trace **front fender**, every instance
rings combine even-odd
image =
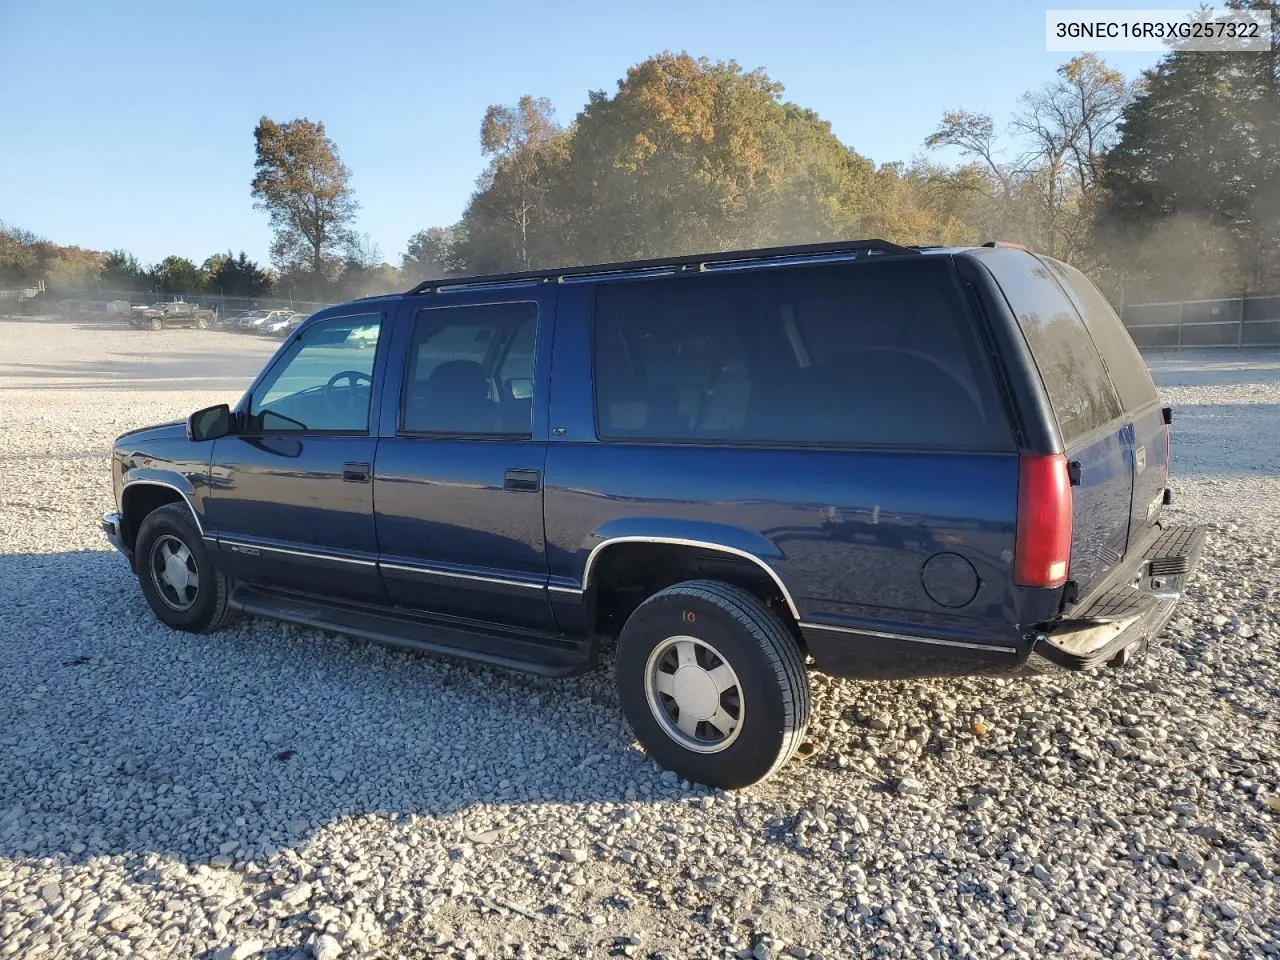
[[[125,517],[129,516],[129,508],[132,489],[134,497],[144,487],[161,487],[177,492],[190,511],[199,533],[203,536],[205,529],[203,510],[197,506],[201,503],[195,487],[187,476],[179,471],[152,467],[138,467],[123,471],[120,498],[120,510]]]

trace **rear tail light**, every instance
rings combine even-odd
[[[1038,587],[1060,587],[1067,579],[1072,537],[1072,497],[1066,460],[1062,454],[1049,455],[1025,455],[1020,458],[1020,464],[1014,562],[1014,580],[1020,585]]]

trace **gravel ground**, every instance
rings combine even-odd
[[[273,344],[219,332],[148,332],[0,320],[0,394],[7,426],[0,434],[0,923],[0,957],[673,957],[1017,957],[1280,956],[1280,729],[1277,724],[1280,479],[1280,352],[1202,352],[1151,358],[1163,392],[1175,408],[1175,516],[1208,518],[1216,530],[1190,594],[1151,659],[1106,675],[864,684],[814,677],[813,759],[792,762],[772,782],[732,795],[691,788],[659,773],[634,746],[620,717],[608,669],[571,681],[545,681],[403,654],[313,631],[248,619],[217,635],[191,637],[158,627],[121,559],[106,550],[95,522],[111,506],[106,454],[116,433],[236,396]]]

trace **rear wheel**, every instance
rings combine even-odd
[[[623,710],[643,748],[660,764],[686,779],[728,789],[746,786],[771,776],[794,754],[804,735],[810,707],[807,677],[796,641],[781,620],[754,595],[738,587],[718,581],[702,580],[676,584],[650,597],[627,619],[618,642],[617,681]]]
[[[212,560],[185,505],[173,503],[162,506],[148,514],[140,526],[135,547],[136,572],[144,595],[158,619],[172,628],[195,632],[213,631],[227,622],[233,614],[229,605],[230,582]]]
[[[204,330],[208,328],[209,324],[208,319],[201,317],[195,320],[195,326],[197,329]]]

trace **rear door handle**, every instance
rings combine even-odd
[[[504,484],[504,489],[509,491],[524,492],[537,492],[540,488],[540,472],[536,470],[524,469],[509,469],[505,471]]]
[[[369,481],[370,477],[370,464],[359,462],[345,462],[343,466],[342,480],[346,482],[359,482],[364,483]]]

